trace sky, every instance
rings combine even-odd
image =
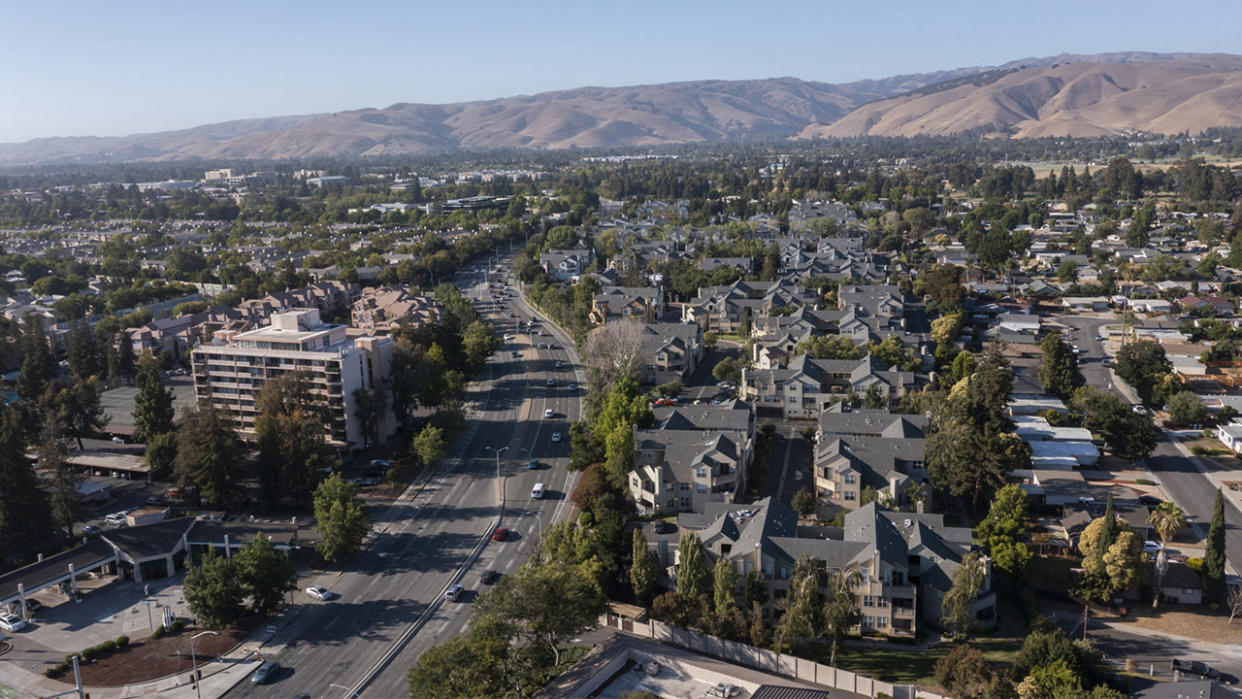
[[[591,85],[614,86],[705,79],[745,79],[788,76],[827,83],[999,63],[1032,56],[1138,50],[1242,53],[1242,2],[1066,1],[759,2],[667,0],[663,2],[530,1],[250,2],[167,0],[156,2],[0,0],[0,143],[50,136],[111,136],[167,130],[241,118],[328,112],[406,102],[440,103],[484,99]]]

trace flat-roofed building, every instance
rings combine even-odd
[[[329,442],[339,447],[358,448],[364,445],[364,426],[357,414],[358,390],[383,386],[390,373],[393,343],[388,337],[348,337],[346,326],[321,322],[318,309],[297,309],[271,316],[271,325],[244,332],[225,330],[216,332],[211,343],[198,346],[191,352],[197,400],[233,414],[240,436],[253,440],[258,396],[265,383],[288,373],[303,372],[310,382],[310,388],[326,412],[325,428]],[[396,430],[396,420],[389,408],[379,419],[379,439],[384,440]]]

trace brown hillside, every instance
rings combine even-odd
[[[1019,69],[986,85],[964,85],[940,92],[900,96],[864,105],[834,123],[810,125],[798,135],[803,138],[823,137],[944,135],[974,129],[1005,130],[1017,137],[1068,136],[1097,136],[1131,129],[1161,133],[1199,132],[1214,126],[1242,126],[1242,58],[1235,56],[1207,56],[1163,62],[1121,63],[1077,63]]]

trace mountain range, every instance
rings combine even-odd
[[[739,81],[711,80],[627,87],[591,87],[482,101],[438,105],[405,103],[333,113],[237,120],[173,131],[117,137],[54,137],[0,145],[0,164],[25,164],[68,162],[344,158],[421,154],[466,149],[513,148],[557,149],[638,147],[748,139],[941,135],[977,130],[1020,137],[1095,136],[1135,130],[1163,133],[1198,132],[1213,126],[1242,126],[1242,55],[1127,52],[1020,59],[1000,66],[981,66],[836,84],[805,81],[790,77]]]

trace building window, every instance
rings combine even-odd
[[[856,484],[856,478],[857,478],[855,474],[843,474],[843,480],[845,484],[850,485]]]
[[[874,602],[875,598],[869,595],[865,595],[863,599],[863,607],[871,607],[875,606]]]
[[[843,494],[845,501],[857,501],[857,493],[852,491],[845,491]]]

